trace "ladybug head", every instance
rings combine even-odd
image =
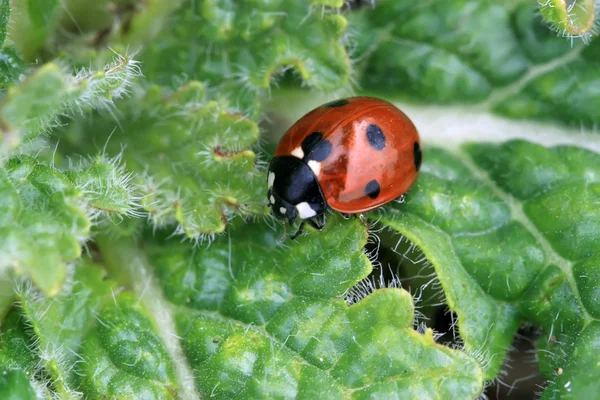
[[[309,167],[301,159],[291,156],[273,157],[269,167],[268,178],[268,189],[267,198],[272,211],[272,215],[281,220],[288,220],[292,225],[296,217],[305,220],[323,214],[328,208],[317,178]]]

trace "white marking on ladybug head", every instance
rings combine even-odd
[[[321,163],[314,160],[310,160],[308,163],[308,165],[316,176],[318,177],[320,175],[321,167]]]
[[[279,211],[280,211],[281,214],[286,214],[286,210],[287,211],[285,207],[280,207]]]
[[[268,177],[268,188],[271,188],[273,186],[275,178],[275,176],[274,172],[269,172]]]
[[[304,157],[304,153],[301,147],[297,147],[291,152],[291,156],[292,155],[300,159],[301,159]]]
[[[275,204],[275,199],[273,195],[272,196],[271,194],[270,199],[271,204]]]
[[[308,203],[307,202],[303,202],[296,205],[296,208],[298,212],[299,217],[302,219],[306,219],[314,217],[316,215],[316,211],[312,209]]]

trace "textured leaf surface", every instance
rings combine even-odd
[[[470,104],[484,102],[478,107],[516,118],[544,118],[577,123],[592,123],[599,119],[597,70],[600,42],[594,40],[588,48],[578,42],[574,44],[550,31],[536,9],[529,3],[508,7],[496,1],[466,2],[460,0],[432,1],[420,6],[411,1],[393,1],[379,1],[374,10],[367,9],[353,15],[351,23],[359,24],[361,31],[370,32],[357,40],[359,48],[369,56],[360,64],[363,86],[380,91],[437,104]],[[582,8],[579,0],[575,6],[566,6],[564,1],[545,1],[543,9],[559,11],[567,7],[579,13]],[[560,8],[550,3],[561,3]]]
[[[30,141],[57,124],[58,117],[65,113],[71,114],[86,108],[94,108],[105,107],[112,103],[112,98],[119,98],[127,89],[133,77],[139,73],[135,61],[126,57],[119,57],[103,70],[97,71],[82,71],[76,76],[69,76],[63,73],[57,64],[49,63],[44,65],[27,79],[23,82],[10,88],[0,108],[0,155],[4,156],[8,151],[12,150],[22,143]]]
[[[521,322],[542,330],[536,349],[542,375],[547,379],[543,398],[593,398],[599,390],[599,344],[598,189],[600,138],[592,127],[598,123],[598,43],[593,27],[593,1],[500,2],[493,0],[384,0],[346,4],[339,0],[209,1],[15,0],[10,3],[0,2],[0,259],[0,398],[355,398],[477,398],[495,391],[484,387],[506,367],[507,351]],[[244,203],[265,200],[265,154],[274,144],[261,141],[261,128],[272,125],[271,139],[284,132],[291,121],[314,106],[348,94],[348,83],[359,82],[359,94],[380,94],[399,101],[421,131],[425,152],[421,176],[403,204],[393,204],[369,215],[388,228],[380,231],[380,271],[402,265],[403,281],[363,280],[373,269],[363,249],[369,238],[360,222],[329,215],[326,229],[280,245],[281,228],[273,229],[271,219],[259,220],[267,209]],[[432,263],[437,275],[428,285],[452,310],[459,342],[450,347],[437,342],[443,333],[426,329],[440,321],[423,318],[405,288],[421,297],[416,268]],[[399,232],[426,256],[419,262],[385,248]],[[140,49],[144,78],[128,56],[104,67],[115,51],[128,55]],[[298,96],[271,88],[272,83],[315,88]],[[586,39],[572,42],[556,35],[551,29]],[[181,240],[213,239],[211,246]],[[274,94],[273,107],[265,114],[265,101]],[[131,99],[113,101],[131,88]],[[315,92],[345,90],[322,97]]]
[[[263,200],[265,182],[264,169],[257,169],[257,156],[251,149],[260,136],[257,124],[240,114],[230,111],[221,102],[209,100],[205,94],[205,87],[196,81],[180,88],[174,93],[165,97],[157,86],[118,106],[130,113],[137,113],[134,119],[117,126],[112,118],[86,120],[77,128],[78,132],[96,132],[95,136],[100,143],[107,141],[107,151],[114,154],[120,152],[130,171],[137,172],[143,195],[141,202],[155,226],[175,226],[176,232],[194,240],[202,239],[224,231],[227,221],[233,215],[248,212],[247,208],[242,207],[245,202]],[[117,133],[109,140],[109,135],[116,129],[127,132],[127,136]],[[76,133],[67,132],[66,140],[81,136]],[[251,211],[260,212],[261,206],[255,206]]]
[[[331,218],[324,232],[312,235],[286,249],[276,245],[280,234],[260,225],[237,224],[228,231],[228,236],[217,239],[208,250],[195,251],[182,244],[154,244],[148,248],[148,253],[168,299],[177,306],[176,317],[177,333],[182,339],[183,349],[194,371],[200,394],[226,399],[239,394],[245,398],[289,397],[296,398],[367,398],[395,393],[409,397],[445,398],[452,396],[475,399],[481,389],[482,373],[478,363],[468,355],[434,343],[431,330],[423,334],[413,331],[413,308],[410,294],[400,289],[381,290],[350,307],[338,297],[354,285],[370,271],[371,265],[361,248],[367,237],[360,223]]]
[[[600,155],[586,150],[564,146],[549,149],[524,142],[509,142],[500,146],[470,145],[467,150],[479,167],[484,169],[496,187],[508,194],[508,198],[520,203],[520,212],[515,209],[514,213],[528,219],[529,231],[534,234],[546,255],[547,265],[524,294],[521,306],[523,314],[545,328],[545,332],[550,332],[550,342],[553,336],[566,343],[572,343],[581,337],[588,344],[600,340],[596,326],[599,321],[592,316],[598,314],[598,302],[590,302],[590,296],[598,296],[598,282],[592,271],[589,275],[582,270],[589,267],[589,256],[597,253],[600,233],[600,222],[596,205],[598,201],[599,190]],[[569,362],[569,372],[570,386],[558,385],[562,380],[554,382],[544,394],[550,397],[554,393],[573,393],[593,395],[598,389],[596,385],[589,385],[590,375],[598,377],[600,372],[597,368],[586,369],[581,363],[587,362],[578,357],[578,352],[562,357],[558,356],[553,362]],[[527,172],[516,179],[517,171],[522,171],[525,163]]]
[[[469,144],[457,155],[433,148],[429,149],[418,183],[408,196],[406,203],[384,211],[382,221],[401,232],[419,245],[435,267],[451,308],[457,312],[459,329],[468,352],[481,355],[486,364],[489,376],[495,375],[501,365],[522,315],[544,327],[551,337],[560,337],[562,342],[573,342],[597,315],[597,304],[589,301],[598,296],[598,279],[590,269],[589,256],[597,251],[599,221],[595,217],[600,156],[587,150],[566,146],[547,148],[522,141],[510,141],[501,145]],[[587,378],[573,373],[571,384],[592,395],[592,387],[585,388]]]
[[[457,314],[459,331],[465,342],[466,349],[486,361],[488,378],[496,375],[503,363],[504,357],[519,324],[517,308],[508,301],[519,296],[536,275],[536,270],[544,266],[543,251],[523,226],[512,218],[510,208],[466,166],[455,156],[443,150],[429,148],[418,182],[408,195],[406,203],[386,210],[381,221],[405,235],[422,249],[427,257],[434,265],[450,307]],[[517,235],[529,241],[532,257],[522,253],[529,244],[518,239]],[[504,242],[506,238],[513,238],[515,248]]]
[[[34,349],[34,358],[39,358],[52,384],[53,391],[62,398],[78,398],[77,377],[74,367],[79,361],[78,350],[88,331],[95,325],[95,313],[110,299],[111,291],[111,282],[102,280],[103,271],[89,262],[79,266],[76,270],[73,285],[53,299],[41,297],[34,289],[25,287],[18,292],[18,298],[21,302],[22,312],[21,316],[30,329],[32,340],[29,346]],[[25,370],[31,372],[31,368]]]
[[[31,350],[32,342],[31,336],[25,333],[26,330],[24,320],[18,310],[12,310],[2,321],[0,341],[0,369],[2,372],[0,380],[0,393],[8,399],[36,399],[38,391],[43,395],[48,394],[44,389],[40,390],[42,386],[33,376],[35,369],[35,360]]]
[[[8,161],[4,168],[0,170],[0,189],[3,194],[0,204],[0,269],[12,268],[18,274],[26,275],[48,294],[54,294],[59,291],[67,275],[67,264],[81,256],[81,243],[89,236],[92,218],[100,214],[113,213],[127,214],[135,202],[135,195],[120,174],[116,166],[100,159],[64,173],[43,164],[28,156],[19,156]],[[104,199],[112,200],[109,208]]]
[[[7,35],[7,27],[9,23],[10,19],[10,3],[8,0],[4,0],[0,2],[0,47],[3,45]]]
[[[82,386],[85,393],[94,398],[101,398],[107,395],[129,398],[177,399],[177,388],[174,382],[174,374],[172,362],[162,341],[157,335],[152,321],[132,295],[126,294],[114,298],[114,302],[107,304],[98,316],[96,328],[86,336],[82,348],[82,355],[87,361],[81,367],[79,372],[83,375]]]
[[[584,0],[575,2],[571,2],[564,0],[549,0],[551,1],[538,0],[540,7],[540,14],[549,22],[553,25],[558,32],[567,35],[577,37],[584,37],[592,35],[596,22],[597,12],[597,4],[592,0]]]
[[[343,86],[348,82],[350,69],[349,59],[340,40],[346,29],[346,19],[335,11],[344,4],[342,0],[326,1],[313,0],[293,2],[278,0],[269,2],[257,2],[208,1],[181,8],[166,30],[141,56],[146,65],[145,74],[151,79],[166,85],[171,85],[179,80],[210,80],[213,85],[218,85],[218,94],[228,98],[233,105],[241,105],[244,111],[255,115],[258,110],[257,94],[261,94],[270,86],[273,76],[285,69],[292,68],[307,85],[322,90],[332,90]]]
[[[13,47],[6,46],[0,50],[0,88],[4,89],[18,80],[21,75],[25,72],[25,67],[23,62]]]
[[[173,368],[162,341],[157,337],[154,323],[130,292],[114,293],[120,291],[115,282],[105,279],[104,272],[99,265],[86,261],[76,268],[72,284],[53,299],[43,298],[31,287],[23,287],[19,293],[20,309],[13,309],[3,324],[0,346],[0,363],[9,372],[0,383],[0,392],[11,393],[21,396],[31,396],[35,387],[39,393],[49,392],[61,399],[80,398],[83,393],[86,398],[102,398],[107,394],[121,398],[176,398],[177,388],[173,381]]]

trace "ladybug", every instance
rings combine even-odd
[[[422,160],[422,152],[419,134],[413,123],[403,112],[387,101],[369,97],[352,97],[327,103],[307,113],[290,128],[281,139],[268,169],[268,204],[274,217],[292,225],[298,216],[302,221],[292,240],[301,233],[305,222],[320,231],[325,226],[325,212],[329,207],[345,216],[366,212],[402,197],[417,179]]]

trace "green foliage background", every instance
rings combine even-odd
[[[366,399],[401,398],[477,399],[489,383],[501,376],[517,329],[525,323],[541,329],[535,353],[545,383],[542,399],[594,398],[600,391],[600,142],[600,42],[595,37],[595,1],[392,0],[345,4],[343,0],[145,0],[0,0],[0,399],[153,398],[167,399],[230,398]],[[393,101],[414,119],[424,143],[424,161],[419,179],[403,203],[390,204],[367,215],[375,224],[369,232],[360,222],[330,214],[323,232],[310,231],[296,241],[281,243],[282,230],[262,205],[246,206],[265,198],[265,169],[275,142],[295,119],[327,100],[356,94],[375,95]],[[443,343],[420,303],[430,287],[454,314],[457,343]],[[372,279],[388,267],[378,260],[377,246],[394,247],[393,263],[407,265],[410,280],[432,270],[433,278],[412,295],[401,280]]]

